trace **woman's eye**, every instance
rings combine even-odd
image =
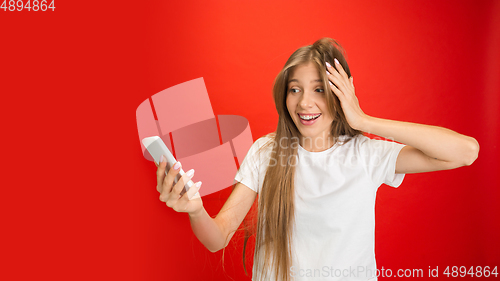
[[[299,91],[300,90],[296,88],[292,88],[288,91],[291,93],[298,93]]]
[[[316,93],[317,92],[323,93],[324,91],[324,89],[320,88],[316,89]]]

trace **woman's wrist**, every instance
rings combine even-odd
[[[353,127],[353,129],[359,130],[365,132],[370,132],[371,130],[371,123],[372,123],[374,118],[368,115],[364,114],[363,116],[358,123],[356,127]]]
[[[188,213],[188,214],[190,218],[190,219],[194,219],[198,218],[202,215],[204,210],[205,210],[203,206],[201,208],[193,212]]]
[[[398,137],[403,130],[407,128],[410,123],[399,121],[380,118],[375,117],[366,115],[360,123],[358,130],[371,134],[390,139],[405,143]]]

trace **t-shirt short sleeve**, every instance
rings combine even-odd
[[[263,150],[270,150],[268,149],[261,149],[262,145],[263,146],[271,140],[269,137],[262,137],[255,141],[253,145],[251,146],[240,167],[235,177],[235,181],[243,184],[258,193],[263,171],[262,165],[266,163],[266,152]],[[267,163],[269,160],[267,157]]]
[[[374,183],[378,185],[384,183],[393,187],[398,187],[403,181],[405,174],[396,174],[395,171],[397,158],[401,150],[405,145],[394,142],[377,139],[371,139],[365,136],[359,136],[357,140],[360,157],[363,161],[367,173]]]

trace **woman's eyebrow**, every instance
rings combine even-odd
[[[310,83],[318,82],[321,83],[324,81],[320,79],[315,79],[317,80],[312,80]],[[297,82],[297,83],[299,82],[298,79],[292,79],[288,81],[288,84],[292,82]]]

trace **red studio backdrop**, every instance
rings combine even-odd
[[[174,212],[157,199],[155,165],[142,156],[134,114],[140,103],[163,89],[200,77],[204,79],[214,114],[239,115],[248,119],[253,140],[276,129],[277,116],[271,96],[272,81],[293,51],[322,37],[336,38],[345,48],[362,110],[377,117],[442,126],[476,138],[482,148],[474,165],[453,170],[407,176],[399,189],[380,186],[376,206],[376,254],[379,269],[421,269],[428,280],[428,270],[438,268],[442,279],[445,267],[500,266],[499,148],[500,72],[500,0],[418,1],[55,1],[55,11],[9,11],[10,0],[0,11],[0,91],[2,95],[2,167],[0,209],[0,280],[251,280],[244,273],[241,259],[243,240],[238,234],[223,252],[209,253],[193,235],[187,215]],[[202,198],[209,215],[215,216],[231,192],[230,187]]]

